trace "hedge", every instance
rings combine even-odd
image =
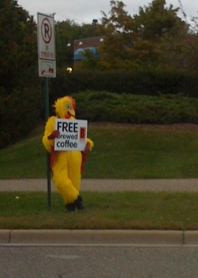
[[[120,94],[121,93],[140,95],[151,95],[153,96],[167,94],[181,94],[185,96],[194,97],[198,97],[198,81],[197,74],[188,72],[161,71],[138,71],[134,72],[128,71],[83,71],[75,70],[70,74],[66,72],[67,71],[63,69],[58,71],[57,77],[51,81],[51,90],[50,94],[52,101],[61,96],[87,90],[102,91],[107,91]]]

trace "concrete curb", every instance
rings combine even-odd
[[[80,244],[133,244],[139,245],[143,244],[160,245],[194,245],[198,244],[198,231],[163,231],[151,230],[147,231],[137,230],[0,230],[0,244],[63,244],[67,245]]]

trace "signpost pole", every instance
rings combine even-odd
[[[56,78],[56,65],[55,42],[55,35],[54,16],[44,15],[46,14],[37,13],[38,25],[37,29],[38,43],[38,62],[39,76],[44,78],[44,84],[45,106],[45,116],[47,121],[49,117],[49,97],[48,78]],[[50,161],[50,153],[47,152],[47,186],[48,206],[48,210],[52,209],[51,208],[51,184]]]
[[[48,195],[47,193],[48,199],[48,210],[52,209],[51,208],[51,183],[50,166],[50,153],[48,152],[46,152],[46,156],[47,170],[47,189]],[[49,92],[48,79],[46,76],[44,79],[44,87],[45,103],[45,114],[46,122],[49,116]]]

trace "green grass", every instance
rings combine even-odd
[[[198,193],[176,193],[122,192],[106,193],[84,192],[83,196],[86,209],[81,212],[76,212],[72,215],[66,214],[63,202],[59,194],[52,192],[52,203],[50,212],[47,207],[47,193],[29,192],[0,192],[0,229],[7,229],[133,229],[158,229],[193,230],[198,229],[197,219],[198,211],[197,203]],[[84,178],[121,178],[125,179],[142,178],[198,178],[198,130],[195,125],[163,126],[142,126],[99,124],[89,124],[89,136],[93,139],[95,146],[85,166]],[[0,179],[29,178],[46,178],[46,154],[41,142],[43,127],[40,126],[26,138],[15,145],[6,148],[0,151]]]
[[[0,229],[91,229],[154,229],[195,230],[198,228],[197,217],[197,205],[198,193],[144,193],[136,192],[106,193],[84,192],[83,196],[86,207],[84,211],[77,211],[72,214],[67,214],[64,208],[62,200],[57,192],[52,194],[52,206],[51,211],[47,210],[45,193],[35,193],[9,192],[0,194]]]
[[[88,157],[83,175],[84,178],[104,178],[108,179],[112,178],[123,179],[146,178],[198,178],[198,130],[196,125],[189,126],[192,128],[187,128],[187,126],[154,126],[122,125],[100,124],[102,125],[90,124],[89,129],[89,137],[93,139],[95,145],[93,150]],[[43,125],[35,131],[27,138],[14,145],[1,150],[0,153],[0,179],[29,178],[46,178],[46,153],[42,145],[41,141],[43,130]]]

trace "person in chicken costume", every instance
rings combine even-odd
[[[83,164],[85,162],[87,153],[92,149],[93,145],[93,141],[88,138],[86,140],[86,144],[85,149],[83,152],[75,150],[76,151],[54,151],[54,139],[59,137],[60,133],[58,130],[55,130],[55,122],[57,118],[64,119],[75,120],[75,101],[71,96],[66,96],[61,98],[57,99],[54,105],[55,108],[56,116],[52,116],[47,120],[43,137],[42,141],[46,150],[50,153],[51,159],[51,163],[52,178],[55,185],[58,191],[63,198],[66,208],[68,212],[72,212],[76,209],[81,210],[84,208],[83,201],[80,192],[81,173]]]

